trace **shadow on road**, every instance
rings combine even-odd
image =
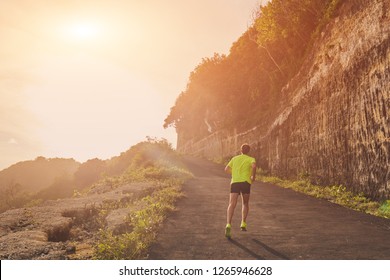
[[[249,254],[253,257],[257,259],[258,260],[265,260],[265,258],[257,254],[246,247],[237,241],[232,239],[229,239],[230,242],[244,251]]]
[[[289,258],[283,254],[279,252],[268,246],[260,241],[256,239],[252,239],[255,243],[261,246],[266,250],[275,256],[280,258],[284,260],[289,260]]]

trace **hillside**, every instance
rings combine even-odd
[[[9,209],[18,208],[31,205],[40,204],[48,200],[63,198],[69,198],[78,193],[84,192],[95,184],[113,178],[120,176],[128,169],[151,165],[161,157],[168,161],[175,161],[174,156],[159,149],[159,145],[166,147],[170,145],[164,140],[160,140],[149,138],[144,142],[138,143],[119,155],[107,160],[96,159],[91,159],[83,163],[79,163],[72,159],[63,159],[59,158],[51,159],[40,157],[32,161],[27,161],[18,163],[0,172],[0,213]],[[140,162],[145,158],[147,162]]]
[[[50,186],[54,182],[56,178],[64,177],[71,178],[80,165],[81,164],[72,159],[67,159],[55,158],[51,159],[42,157],[39,157],[34,160],[26,161],[17,163],[5,169],[0,172],[0,191],[5,189],[10,185],[19,185],[27,192],[38,192]]]
[[[310,1],[300,2],[292,0],[286,1],[273,0],[259,10],[258,16],[248,31],[233,44],[229,55],[206,59],[191,73],[187,88],[180,94],[165,121],[165,126],[175,126],[178,134],[178,151],[220,160],[237,153],[241,144],[245,142],[250,143],[260,168],[266,173],[286,178],[304,177],[315,183],[323,185],[343,185],[357,193],[362,192],[373,199],[382,200],[390,197],[390,139],[390,82],[390,0],[370,0]]]
[[[175,201],[181,196],[180,189],[183,182],[192,175],[183,168],[183,164],[167,142],[162,140],[149,140],[135,145],[121,155],[112,159],[106,165],[111,167],[105,170],[106,174],[116,171],[121,173],[116,175],[107,175],[102,179],[97,181],[81,192],[77,192],[71,197],[49,200],[6,211],[0,214],[0,259],[113,259],[144,258],[147,247],[154,239],[157,229],[161,224],[167,213],[173,209]],[[123,166],[126,159],[128,166]]]
[[[72,184],[75,172],[79,169],[80,164],[73,159],[64,159],[58,158],[48,159],[43,157],[39,157],[34,160],[19,162],[0,172],[0,213],[9,209],[21,207],[30,202],[43,199],[64,197],[72,194],[74,188]]]

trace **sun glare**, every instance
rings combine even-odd
[[[73,26],[71,32],[77,37],[81,39],[84,39],[96,37],[98,33],[98,29],[97,26],[91,24],[87,24],[85,23],[83,24],[78,24]]]
[[[94,40],[101,36],[102,31],[102,27],[98,24],[93,22],[74,22],[74,23],[67,25],[65,29],[65,35],[69,40],[76,41],[87,41]]]

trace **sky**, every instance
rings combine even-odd
[[[254,0],[98,0],[91,1],[84,0],[0,0],[0,125],[0,170],[20,161],[35,159],[39,156],[73,158],[81,162],[94,158],[108,159],[125,151],[148,136],[167,139],[175,148],[177,135],[173,128],[163,129],[163,123],[177,97],[185,88],[191,71],[206,57],[211,57],[214,53],[227,54],[231,46],[251,24],[253,11],[264,1]]]

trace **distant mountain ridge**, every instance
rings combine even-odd
[[[3,190],[11,185],[20,185],[26,192],[32,193],[40,191],[50,186],[58,178],[72,178],[74,174],[81,164],[74,159],[38,157],[34,160],[31,160],[19,162],[1,171],[0,172],[0,190]]]
[[[80,163],[73,159],[39,157],[34,160],[20,162],[0,171],[0,213],[10,209],[23,207],[27,205],[38,204],[43,201],[71,197],[79,192],[81,192],[106,178],[119,176],[129,168],[138,168],[144,164],[148,165],[161,156],[160,146],[171,148],[169,143],[165,139],[159,140],[153,138],[147,137],[147,141],[138,143],[119,155],[106,160],[96,158]],[[172,160],[171,156],[163,154],[166,159]]]

